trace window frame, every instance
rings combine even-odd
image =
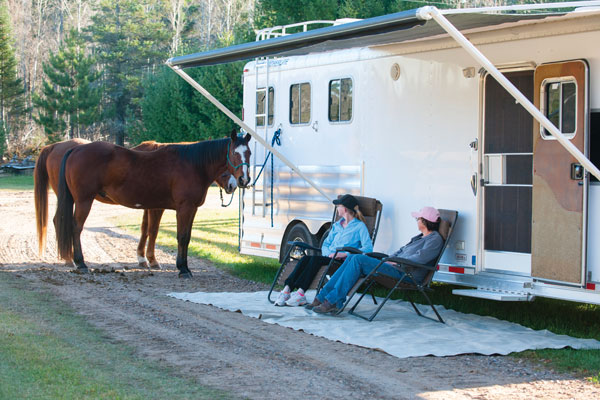
[[[333,78],[329,80],[327,87],[327,114],[328,120],[330,124],[348,124],[352,123],[355,114],[354,105],[355,89],[354,80],[352,76],[344,76],[346,77]],[[330,110],[331,104],[331,83],[334,81],[340,81],[340,95],[341,93],[341,81],[346,79],[351,81],[352,94],[351,107],[352,111],[350,119],[346,120],[331,120]],[[342,104],[340,100],[338,107],[338,111],[341,118],[341,112]]]
[[[267,91],[265,87],[256,89],[255,94],[255,127],[273,127],[275,118],[274,119],[275,113],[275,90],[274,86],[269,86]],[[268,101],[268,107],[273,109],[271,110],[267,110],[266,116],[266,120],[267,124],[258,124],[257,120],[259,117],[257,116],[258,112],[258,104],[259,106],[258,98],[258,94],[261,90],[268,94],[265,96],[265,100],[266,100],[271,91],[273,94],[273,101]],[[269,111],[273,111],[270,114]]]
[[[559,105],[559,126],[556,126],[567,139],[573,139],[577,134],[577,126],[578,108],[580,99],[578,97],[578,82],[574,76],[566,76],[562,77],[548,78],[543,80],[540,86],[540,110],[546,118],[550,119],[548,115],[548,87],[552,84],[559,83],[560,87],[559,91],[560,95]],[[562,132],[563,118],[563,83],[572,83],[575,87],[574,93],[575,97],[574,112],[574,119],[573,124],[574,128],[574,132]],[[540,124],[540,136],[545,140],[555,140],[557,139]]]
[[[288,119],[290,126],[303,126],[310,125],[312,118],[312,96],[313,98],[312,82],[308,80],[290,84],[289,89],[289,108]],[[302,85],[308,85],[310,89],[309,103],[309,107],[308,114],[309,112],[309,117],[307,122],[301,122],[302,114],[302,98],[301,94],[302,90]],[[298,118],[299,122],[292,122],[292,89],[294,86],[298,86]]]

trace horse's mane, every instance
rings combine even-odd
[[[230,140],[229,138],[222,139],[203,141],[190,144],[179,144],[173,145],[179,157],[191,163],[195,166],[201,168],[223,161],[225,150]]]

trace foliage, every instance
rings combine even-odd
[[[12,45],[11,29],[6,0],[0,0],[0,139],[2,142],[0,145],[0,156],[5,150],[7,141],[11,139],[11,132],[17,128],[21,123],[27,111],[25,96],[22,79],[17,77],[17,63]]]
[[[130,132],[131,139],[134,145],[148,139],[163,142],[194,141],[221,138],[227,136],[233,127],[233,122],[192,87],[166,66],[158,68],[156,73],[147,75],[142,84],[144,95],[140,102],[142,119],[140,123],[135,124]],[[231,111],[239,116],[241,113],[242,97],[241,73],[243,66],[243,62],[232,63],[186,70],[189,75],[212,94]]]
[[[42,95],[34,95],[34,103],[37,107],[38,116],[34,118],[37,123],[43,126],[50,143],[62,141],[65,137],[67,131],[69,139],[80,137],[85,128],[91,125],[99,119],[98,106],[100,102],[100,89],[94,84],[100,78],[100,72],[94,70],[95,58],[85,55],[85,43],[83,39],[74,29],[56,54],[51,54],[48,62],[44,64],[44,69],[47,79],[43,82]]]
[[[99,62],[104,72],[103,78],[105,122],[112,127],[117,145],[124,145],[125,139],[127,116],[140,117],[139,101],[142,96],[142,77],[153,69],[155,65],[164,60],[169,48],[169,35],[161,15],[163,2],[159,0],[148,1],[143,4],[136,0],[101,0],[96,14],[92,17],[93,23],[89,29]]]
[[[7,148],[7,138],[6,131],[5,127],[3,123],[0,123],[0,157],[6,152]]]

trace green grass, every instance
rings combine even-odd
[[[453,286],[445,284],[435,284],[431,299],[434,303],[460,312],[491,316],[523,325],[537,330],[546,329],[558,334],[563,334],[583,338],[594,338],[600,341],[600,306],[539,298],[532,302],[503,302],[452,295]],[[190,255],[207,259],[217,266],[245,279],[266,283],[271,283],[279,264],[273,259],[240,255],[237,248],[238,242],[238,217],[236,209],[211,210],[200,208],[195,219],[190,246]],[[536,360],[557,370],[572,372],[596,382],[600,381],[600,350],[581,350],[562,349],[519,352],[513,356]],[[174,212],[167,212],[163,218],[157,244],[176,249],[176,225]],[[124,223],[129,230],[139,235],[139,217],[133,217],[113,222],[120,225]]]
[[[2,174],[0,177],[0,190],[18,191],[27,190],[33,190],[34,181],[33,180],[33,176],[29,175],[22,175]]]
[[[241,278],[258,282],[271,283],[276,272],[279,267],[277,260],[260,257],[243,255],[238,252],[238,215],[237,208],[208,209],[200,207],[195,218],[188,252],[190,256],[198,257],[209,260],[216,266],[225,270]],[[176,233],[176,221],[174,211],[167,210],[163,216],[157,241],[157,245],[171,248],[176,250],[177,246]],[[113,222],[138,236],[141,219],[137,214],[130,217],[121,217]],[[217,196],[215,188],[211,188],[208,196]]]
[[[50,294],[31,289],[25,281],[5,272],[0,272],[0,399],[145,399],[192,398],[196,399],[231,398],[227,394],[204,388],[195,381],[176,375],[176,371],[139,358],[126,344],[112,342],[100,331],[93,327],[66,305]]]

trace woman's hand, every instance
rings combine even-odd
[[[336,257],[336,259],[345,259],[347,257],[347,253],[338,253]]]

